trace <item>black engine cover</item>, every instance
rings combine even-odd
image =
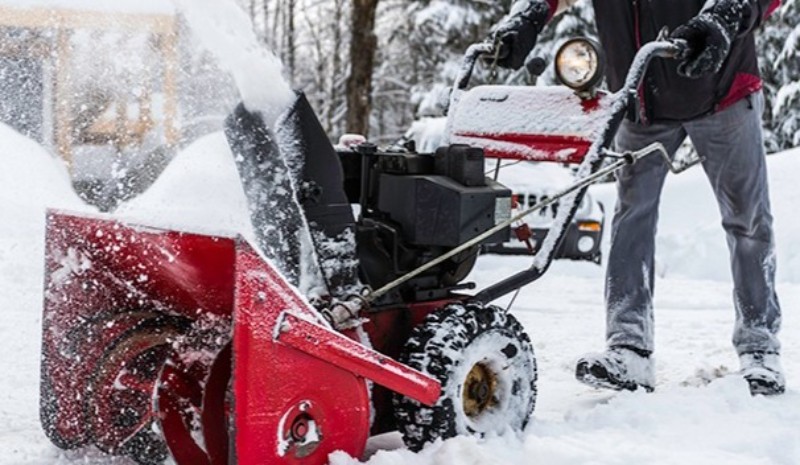
[[[437,175],[404,175],[380,174],[377,209],[399,225],[404,240],[413,245],[430,246],[455,247],[475,237],[509,217],[511,209],[511,191],[504,186],[485,177],[482,186],[466,186],[449,177]],[[501,243],[509,239],[510,229],[506,228],[487,239],[484,243]]]

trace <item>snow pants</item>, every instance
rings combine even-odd
[[[733,339],[733,343],[738,353],[757,351],[779,352],[780,346],[777,336],[780,327],[781,313],[774,287],[775,263],[774,243],[761,124],[761,116],[764,104],[763,95],[758,92],[720,112],[693,121],[657,124],[644,126],[625,120],[616,138],[617,149],[621,151],[640,149],[655,141],[661,142],[672,156],[688,134],[700,156],[704,157],[703,167],[717,199],[728,244],[734,288],[733,297],[736,318]],[[668,169],[663,159],[655,154],[623,169],[617,176],[618,200],[613,222],[606,280],[607,342],[609,346],[628,345],[651,353],[654,348],[654,324],[653,307],[655,238],[658,214],[659,199]]]

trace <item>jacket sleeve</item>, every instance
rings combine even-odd
[[[745,35],[757,28],[781,5],[781,0],[733,0],[744,8],[744,16],[738,32],[739,36]],[[707,0],[701,12],[709,11],[722,4],[726,3],[726,0]],[[733,1],[727,0],[728,4]]]
[[[751,32],[762,24],[777,8],[781,6],[781,0],[746,0],[750,7],[750,14],[743,29],[743,32]]]

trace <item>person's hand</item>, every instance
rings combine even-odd
[[[686,77],[695,79],[710,74],[718,72],[721,68],[731,49],[731,45],[737,34],[742,23],[745,9],[745,0],[719,0],[710,7],[675,30],[670,37],[686,41],[688,48],[684,58],[678,66],[678,73]]]
[[[523,66],[528,55],[535,46],[537,38],[549,16],[549,6],[545,0],[523,0],[513,5],[511,14],[498,24],[493,34],[493,38],[499,48],[497,65],[504,68],[518,69]]]

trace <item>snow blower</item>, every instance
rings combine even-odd
[[[48,215],[41,379],[41,422],[49,440],[64,450],[94,445],[108,454],[127,456],[140,464],[159,464],[171,457],[179,465],[322,465],[336,449],[359,458],[370,435],[398,429],[413,451],[438,438],[524,429],[536,401],[536,363],[530,339],[513,315],[489,303],[538,279],[548,269],[555,248],[588,185],[645,155],[665,150],[657,145],[618,155],[608,149],[620,122],[635,100],[635,92],[651,57],[676,57],[681,47],[663,40],[642,47],[623,91],[609,95],[594,89],[601,66],[598,48],[586,40],[565,44],[564,87],[467,86],[477,58],[493,51],[490,45],[473,45],[466,54],[464,70],[451,94],[446,145],[430,155],[407,150],[382,151],[367,142],[335,151],[301,93],[275,133],[242,105],[227,119],[226,132],[248,195],[257,243],[252,245],[240,237],[222,237],[125,224],[118,220],[52,211]],[[524,216],[559,199],[562,207],[532,266],[471,296],[472,283],[465,282],[482,244],[504,242]],[[484,175],[486,157],[577,163],[579,182],[519,214],[512,214],[512,191]],[[308,275],[321,277],[308,286]],[[298,287],[323,291],[301,293]],[[360,206],[357,220],[351,205]]]

